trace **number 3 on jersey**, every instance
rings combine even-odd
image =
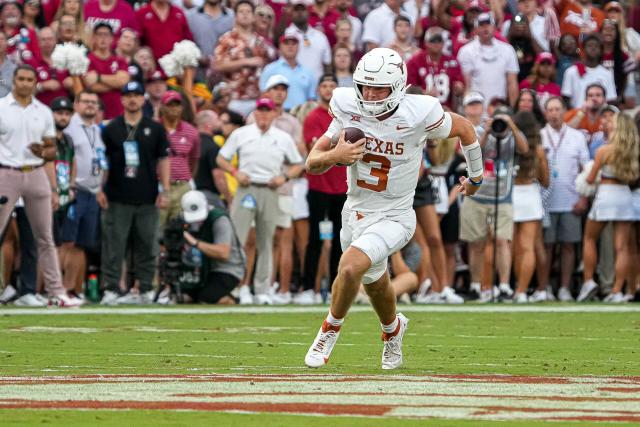
[[[388,177],[391,165],[391,161],[387,158],[383,156],[368,153],[363,156],[362,161],[367,164],[376,163],[380,165],[379,167],[371,166],[370,175],[378,179],[377,183],[373,184],[363,180],[357,180],[357,185],[362,188],[377,192],[383,192],[387,187]]]

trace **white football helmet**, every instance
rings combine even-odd
[[[398,53],[391,49],[387,48],[375,48],[363,56],[358,63],[353,76],[353,80],[357,97],[357,106],[364,117],[377,117],[389,112],[396,108],[405,95],[407,78],[407,74],[406,65]],[[389,87],[391,91],[388,97],[382,100],[376,101],[366,101],[363,96],[362,86]]]

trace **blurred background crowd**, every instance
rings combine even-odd
[[[0,302],[26,306],[75,306],[91,301],[110,305],[191,302],[234,304],[326,304],[340,255],[341,208],[346,198],[346,167],[338,166],[317,177],[304,174],[304,157],[332,120],[328,107],[333,89],[352,85],[352,74],[360,56],[377,46],[395,49],[407,63],[409,93],[436,96],[446,109],[464,115],[475,125],[485,159],[485,183],[477,195],[462,200],[455,185],[466,169],[456,140],[428,141],[414,203],[418,224],[413,242],[391,257],[390,272],[398,300],[404,303],[461,303],[467,300],[529,302],[603,299],[617,304],[635,300],[640,271],[640,204],[637,106],[640,95],[640,6],[633,1],[539,0],[170,0],[3,0],[0,4],[0,184],[2,249]],[[177,43],[192,40],[202,53],[195,63],[175,71],[160,66]],[[60,68],[55,51],[63,46],[84,46],[83,57]],[[30,145],[42,138],[56,141],[49,154]],[[364,292],[357,302],[369,303]]]

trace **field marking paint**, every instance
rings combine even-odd
[[[44,309],[38,308],[32,309],[7,307],[0,310],[0,316],[43,315],[107,315],[111,314],[124,315],[146,315],[150,314],[177,315],[188,314],[193,315],[200,314],[204,315],[227,314],[304,314],[325,313],[329,310],[327,306],[283,306],[275,307],[271,306],[201,307],[183,307],[134,307],[99,308],[85,307],[73,310],[60,308]],[[555,304],[543,305],[509,305],[505,304],[487,305],[467,304],[460,306],[409,305],[402,308],[401,312],[412,313],[640,313],[640,304],[629,305],[585,304],[559,305]],[[353,313],[372,312],[372,307],[353,306],[349,311]]]
[[[552,377],[504,375],[430,375],[414,376],[404,375],[270,374],[193,374],[187,375],[147,374],[135,375],[13,376],[0,377],[0,408],[57,409],[83,410],[102,409],[137,410],[196,410],[251,413],[267,412],[276,414],[325,415],[396,418],[437,418],[496,421],[529,420],[552,421],[556,420],[640,422],[640,377]]]

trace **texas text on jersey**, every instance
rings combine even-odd
[[[347,168],[348,194],[346,208],[363,212],[373,212],[403,210],[410,210],[418,178],[424,145],[427,139],[441,139],[449,136],[451,123],[437,99],[429,96],[419,95],[406,95],[391,116],[383,120],[372,117],[362,116],[356,104],[356,94],[354,88],[336,88],[330,103],[330,112],[334,118],[325,135],[330,138],[337,136],[344,127],[359,127],[366,134],[365,154],[362,160]]]

